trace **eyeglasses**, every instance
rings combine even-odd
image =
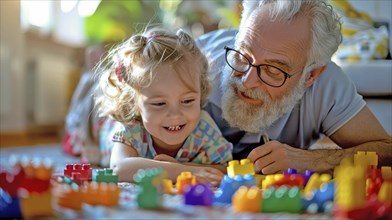
[[[281,87],[285,82],[289,78],[295,75],[295,74],[290,75],[284,71],[277,67],[268,64],[254,65],[250,62],[248,58],[240,52],[232,48],[225,46],[226,54],[225,56],[227,64],[234,70],[241,73],[246,73],[252,67],[256,67],[258,76],[261,81],[272,87]]]

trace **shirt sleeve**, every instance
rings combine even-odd
[[[204,164],[222,164],[226,163],[232,159],[232,155],[233,145],[225,139],[217,126],[210,116],[206,111],[202,111],[201,116],[200,127],[202,138],[206,141],[205,145],[202,149],[192,161],[192,162]]]
[[[119,142],[132,147],[137,148],[138,144],[136,144],[142,140],[142,129],[139,122],[133,122],[128,126],[118,123],[118,125],[116,126],[114,134],[112,138],[113,142]]]
[[[340,128],[343,126],[361,111],[366,104],[361,95],[358,94],[355,85],[349,77],[334,63],[330,63],[328,66],[326,71],[319,77],[323,77],[313,85],[312,89],[319,90],[310,94],[318,94],[322,96],[316,96],[310,97],[313,101],[315,109],[312,114],[320,114],[314,116],[315,120],[318,121],[321,126],[321,132],[329,136],[335,133]]]

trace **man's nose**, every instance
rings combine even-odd
[[[246,73],[242,75],[241,79],[243,86],[247,89],[249,89],[257,87],[261,85],[262,84],[259,78],[257,73],[257,69],[253,67],[246,72]]]

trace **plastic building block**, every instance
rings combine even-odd
[[[249,174],[253,175],[255,174],[254,167],[253,163],[248,159],[243,159],[239,161],[237,160],[235,160],[229,161],[227,168],[227,175],[231,177],[233,177],[237,175],[242,175]]]
[[[53,214],[52,209],[52,196],[50,191],[48,191],[41,193],[40,193],[24,191],[19,194],[20,207],[24,218],[41,217],[46,216],[50,216]]]
[[[53,203],[53,204],[58,205],[57,206],[74,210],[81,210],[81,206],[83,202],[83,196],[79,188],[80,187],[72,187],[71,185],[58,183],[56,185],[55,183],[52,191]]]
[[[19,199],[17,198],[12,198],[9,193],[8,193],[1,188],[0,189],[0,218],[3,219],[7,218],[8,219],[13,219],[15,218],[19,219],[23,216],[22,215],[19,204]]]
[[[278,180],[277,180],[270,185],[270,186],[274,186],[277,187],[285,185],[290,187],[291,186],[297,186],[302,189],[304,186],[304,177],[300,175],[294,174],[284,174],[283,177]]]
[[[256,185],[260,188],[262,188],[262,184],[266,177],[266,175],[258,174],[254,174],[256,175],[253,175],[256,181]]]
[[[358,151],[354,156],[354,165],[357,166],[364,166],[366,167],[371,165],[372,166],[377,167],[378,163],[378,157],[376,153],[377,152],[370,152]]]
[[[188,185],[185,189],[184,195],[185,203],[185,204],[190,205],[210,206],[212,205],[213,192],[209,185],[207,184],[197,184],[193,186]]]
[[[334,182],[330,181],[331,182],[323,183],[320,187],[320,188],[313,191],[309,194],[303,198],[303,206],[307,211],[313,213],[320,212],[324,212],[328,211],[325,209],[329,209],[332,207],[330,207],[334,200],[335,184]]]
[[[378,200],[377,196],[372,196],[363,206],[356,208],[348,210],[340,207],[340,206],[335,204],[333,211],[333,216],[334,218],[343,219],[355,219],[353,220],[360,219],[392,219],[392,209],[391,204],[383,203],[382,203]]]
[[[191,174],[193,173],[189,172],[181,172],[181,174],[177,177],[176,184],[177,193],[179,194],[183,194],[187,185],[191,185],[192,186],[196,184],[196,177]]]
[[[387,203],[392,204],[392,180],[387,180],[383,182],[378,193],[378,197],[379,201],[384,202],[382,203]]]
[[[269,175],[266,175],[265,178],[262,183],[262,189],[265,189],[272,185],[273,185],[274,182],[279,180],[279,179],[283,178],[284,175],[282,174],[273,174]]]
[[[381,169],[382,177],[384,181],[387,180],[392,180],[392,170],[390,166],[382,166]]]
[[[292,174],[302,176],[304,180],[304,186],[306,185],[308,181],[312,174],[313,176],[314,172],[314,171],[309,170],[305,170],[305,173],[302,174],[298,173],[296,169],[292,168],[288,168],[287,170],[282,173],[285,175],[294,175]]]
[[[158,168],[152,168],[150,169],[141,169],[135,174],[133,178],[140,188],[140,192],[137,196],[137,202],[140,208],[149,209],[156,209],[162,207],[162,197],[159,191],[160,191],[159,187],[164,176],[162,169]]]
[[[354,166],[349,159],[346,158],[341,161],[340,165],[336,167],[334,171],[335,183],[335,197],[334,204],[338,207],[343,210],[351,210],[363,207],[366,201],[366,168],[363,166]]]
[[[100,182],[113,183],[117,184],[118,182],[118,176],[114,174],[113,175],[113,170],[109,168],[104,168],[106,169],[101,169],[97,171],[97,174],[93,176],[93,181],[96,182]]]
[[[242,176],[238,175],[233,178],[231,178],[227,175],[225,175],[219,187],[220,190],[215,194],[214,198],[214,202],[221,203],[231,203],[232,201],[232,197],[237,190],[242,186],[253,187],[251,186],[256,186],[256,182],[255,178],[251,175],[247,174]]]
[[[373,195],[377,195],[378,194],[383,181],[382,178],[381,170],[380,170],[373,166],[368,166],[367,175],[366,186],[366,190],[367,188],[366,194],[368,198]]]
[[[301,191],[299,187],[292,187],[290,188],[286,186],[282,186],[278,188],[270,187],[263,191],[262,207],[261,211],[266,213],[285,212],[296,213],[300,213],[302,208],[301,195]]]
[[[168,179],[163,179],[162,181],[163,189],[163,193],[169,194],[173,194],[173,186],[174,188],[172,180]]]
[[[120,197],[120,189],[116,186],[118,184],[101,182],[102,183],[94,182],[90,182],[92,183],[85,184],[77,188],[72,187],[71,185],[58,183],[57,185],[56,183],[52,192],[54,201],[54,203],[61,207],[67,208],[75,210],[81,210],[82,202],[90,205],[97,205],[109,207],[113,207],[118,205]]]
[[[92,182],[88,184],[87,184],[83,187],[81,189],[83,201],[88,204],[93,205],[101,205],[109,207],[116,206],[118,205],[119,199],[120,190],[115,183],[97,182]]]
[[[233,196],[232,199],[233,208],[235,212],[260,212],[261,208],[262,200],[262,196],[261,192],[258,187],[254,187],[256,186],[250,188],[245,186],[241,186],[236,192]]]
[[[304,189],[304,194],[307,195],[313,191],[314,190],[318,190],[319,188],[322,184],[327,182],[331,180],[331,175],[329,174],[322,174],[314,173],[310,178],[307,184]]]
[[[86,181],[88,181],[92,179],[92,170],[90,164],[66,164],[66,168],[64,170],[64,176],[66,176],[70,178],[77,183],[80,184]]]

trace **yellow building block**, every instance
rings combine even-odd
[[[362,151],[358,151],[354,156],[354,166],[365,166],[366,168],[371,165],[377,167],[378,163],[378,157],[376,153],[377,152],[372,152],[368,151],[366,152]]]
[[[336,167],[334,171],[335,181],[335,198],[334,203],[344,210],[350,210],[363,207],[366,202],[366,169],[363,165],[355,166],[347,159],[343,159],[340,165]]]
[[[319,189],[322,184],[325,183],[329,182],[331,179],[331,175],[327,174],[322,174],[314,173],[309,179],[309,180],[306,185],[304,189],[304,193],[305,195],[309,195],[313,190],[315,190]]]
[[[227,168],[227,172],[228,176],[233,178],[234,176],[238,175],[242,175],[249,174],[254,175],[255,173],[254,166],[252,162],[248,159],[243,159],[239,161],[237,160],[235,160],[229,161]]]
[[[392,181],[384,181],[381,186],[378,195],[378,199],[382,202],[388,204],[392,204]]]
[[[262,189],[266,189],[267,188],[275,183],[275,181],[279,180],[285,176],[282,174],[272,174],[270,175],[266,175],[263,181],[262,182]]]
[[[392,170],[390,166],[382,166],[381,169],[382,177],[384,181],[388,180],[392,180]]]
[[[262,194],[258,187],[254,186],[254,187],[249,188],[245,186],[241,186],[236,192],[233,196],[232,201],[232,205],[235,212],[260,212],[261,210],[262,198]]]

